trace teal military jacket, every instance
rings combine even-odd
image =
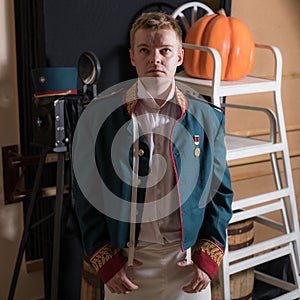
[[[129,242],[131,201],[132,190],[133,138],[132,114],[137,100],[136,83],[128,89],[119,91],[92,101],[85,110],[79,121],[74,135],[72,152],[75,182],[73,192],[77,214],[81,230],[84,248],[91,262],[105,283],[128,261],[121,254],[120,249],[131,246]],[[226,150],[224,142],[224,117],[222,111],[203,101],[191,96],[185,95],[176,87],[175,98],[181,109],[181,116],[176,122],[171,136],[169,150],[172,158],[175,175],[181,230],[181,245],[182,251],[192,247],[192,260],[213,279],[224,254],[226,239],[226,230],[232,214],[231,206],[233,196],[229,171],[226,161]],[[145,185],[143,184],[149,171],[149,147],[145,137],[141,131],[139,137],[139,186],[137,190],[137,203],[136,244],[139,232],[141,217],[144,209]]]

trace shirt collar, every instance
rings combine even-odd
[[[144,85],[140,79],[138,79],[137,86],[137,95],[139,99],[148,99],[150,98],[154,100],[154,98],[146,89]],[[166,101],[167,101],[171,100],[174,96],[175,92],[175,81],[173,78],[171,85],[172,83],[170,91],[166,99]]]
[[[127,91],[124,96],[124,99],[123,99],[125,107],[129,115],[131,115],[133,111],[138,99],[141,92],[141,87],[138,93],[139,81],[139,80],[133,84]],[[181,108],[182,114],[180,115],[183,115],[186,110],[188,105],[187,100],[183,93],[176,87],[175,80],[173,80],[172,85],[172,87],[169,94],[167,98],[167,101],[171,100],[174,96],[175,95],[176,100],[180,106]],[[147,92],[144,87],[143,92]],[[149,98],[149,94],[147,94],[148,96],[148,100]],[[154,100],[152,96],[151,98]]]

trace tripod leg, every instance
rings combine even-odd
[[[59,265],[60,261],[60,252],[61,230],[61,223],[63,203],[64,183],[64,170],[65,156],[65,152],[59,152],[58,157],[56,185],[56,199],[55,206],[54,223],[53,246],[52,268],[51,281],[51,300],[55,300],[58,299]]]
[[[40,181],[47,153],[47,148],[43,148],[39,161],[33,188],[32,193],[27,211],[26,216],[23,233],[18,253],[14,271],[9,293],[8,300],[13,300],[16,287],[20,270],[21,265],[23,256],[27,242],[29,234],[31,220],[36,199],[38,190],[39,190]]]

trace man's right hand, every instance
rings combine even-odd
[[[111,293],[123,294],[127,294],[133,291],[138,289],[139,287],[132,282],[128,277],[127,274],[128,264],[126,263],[123,268],[118,271],[110,280],[106,282],[106,284]],[[137,267],[141,265],[142,265],[142,263],[136,260],[134,260],[133,265],[133,267]]]

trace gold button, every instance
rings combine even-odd
[[[143,156],[144,154],[144,150],[143,149],[139,149],[138,154],[139,156]]]
[[[133,241],[128,241],[127,244],[126,244],[128,248],[133,247]]]

